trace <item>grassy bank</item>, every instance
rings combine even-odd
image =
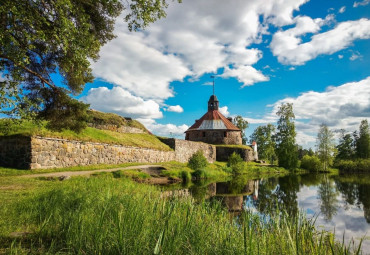
[[[0,136],[22,135],[25,136],[36,136],[58,138],[72,140],[76,140],[84,142],[94,142],[139,147],[155,149],[159,150],[170,151],[170,147],[160,141],[156,136],[146,133],[122,133],[106,130],[102,130],[90,127],[88,127],[79,133],[69,130],[63,130],[59,132],[47,129],[46,122],[35,123],[30,121],[14,122],[10,122],[6,119],[0,119]]]
[[[126,179],[116,179],[102,176],[93,178],[74,178],[61,182],[47,182],[43,185],[34,180],[36,187],[31,191],[23,194],[23,198],[1,200],[0,215],[1,222],[0,233],[0,252],[8,253],[53,254],[59,253],[72,254],[334,254],[345,254],[347,248],[334,243],[333,235],[316,231],[313,226],[313,222],[306,220],[302,215],[298,218],[290,217],[284,213],[262,219],[250,213],[244,213],[238,219],[230,220],[230,214],[217,203],[206,203],[194,204],[191,198],[167,199],[161,198],[159,190],[154,187],[135,183]],[[0,194],[9,198],[11,193],[19,193],[20,191],[10,191],[5,194],[3,189]]]

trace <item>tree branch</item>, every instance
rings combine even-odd
[[[34,75],[35,76],[40,79],[40,81],[46,84],[53,89],[57,89],[57,87],[48,80],[43,77],[38,73],[30,69],[23,65],[17,63],[12,59],[4,55],[0,54],[0,58],[5,59],[11,61],[14,65],[19,67],[21,68],[30,74]]]

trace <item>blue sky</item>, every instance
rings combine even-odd
[[[297,142],[305,147],[313,146],[319,125],[324,123],[334,130],[342,128],[352,131],[358,128],[361,119],[370,117],[370,0],[351,1],[347,0],[287,0],[235,1],[185,0],[180,4],[171,2],[167,12],[167,18],[154,23],[144,31],[130,33],[121,17],[117,20],[115,32],[117,37],[102,48],[99,61],[92,64],[95,82],[87,85],[80,98],[89,103],[93,109],[110,112],[139,119],[155,134],[184,138],[183,132],[206,112],[208,98],[212,94],[211,75],[216,74],[216,94],[220,100],[221,112],[229,116],[241,115],[251,123],[246,135],[251,134],[257,126],[276,122],[276,109],[283,102],[292,102],[296,114]]]

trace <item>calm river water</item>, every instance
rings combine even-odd
[[[370,254],[370,175],[346,175],[308,174],[306,175],[292,175],[281,177],[277,177],[252,180],[242,177],[236,178],[227,182],[211,183],[198,183],[187,188],[183,188],[173,192],[179,192],[183,195],[191,195],[197,200],[209,200],[216,199],[221,201],[228,208],[230,212],[236,215],[243,210],[251,210],[257,213],[262,213],[266,212],[276,203],[284,207],[290,213],[301,211],[305,212],[308,217],[317,217],[315,225],[320,229],[324,229],[334,232],[338,240],[342,240],[344,233],[347,244],[353,240],[357,243],[363,237],[362,250],[365,254]]]

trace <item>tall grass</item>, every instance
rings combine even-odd
[[[284,213],[267,216],[263,218],[248,212],[232,220],[228,212],[218,203],[203,203],[197,204],[190,198],[163,199],[155,187],[138,184],[126,179],[116,179],[104,177],[88,178],[76,178],[64,182],[53,189],[36,194],[32,197],[20,202],[9,217],[9,228],[19,229],[20,227],[31,233],[17,238],[10,238],[2,233],[0,242],[8,253],[31,253],[53,254],[57,253],[76,254],[334,254],[347,254],[349,248],[336,244],[333,239],[333,235],[315,231],[313,222],[302,216],[291,217]]]

